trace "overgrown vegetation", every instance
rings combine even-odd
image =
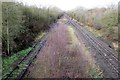
[[[98,65],[93,65],[89,70],[90,77],[95,78],[103,78],[103,72],[99,67]]]
[[[118,41],[118,11],[116,6],[112,5],[107,8],[100,8],[88,9],[88,10],[84,8],[80,7],[68,12],[69,16],[70,16],[78,21],[82,24],[89,26],[90,28],[88,28],[88,29],[92,28],[90,29],[94,29],[91,31],[96,31],[98,32],[94,35],[97,35],[101,38],[105,38],[103,39],[107,42],[109,42],[110,46],[112,42],[113,42],[117,43]],[[101,34],[96,34],[99,33]]]
[[[18,61],[16,63],[16,60],[18,60],[26,54],[31,50],[33,49],[30,47],[28,48],[17,53],[16,53],[10,57],[6,56],[8,57],[3,57],[2,61],[3,61],[2,67],[4,68],[2,68],[3,78],[7,73],[8,72],[10,71],[14,68],[12,67],[16,67],[15,66]]]
[[[49,29],[49,25],[57,20],[57,18],[59,18],[61,14],[61,10],[57,9],[59,8],[53,7],[48,8],[42,7],[44,8],[38,8],[34,6],[29,6],[21,4],[23,3],[11,2],[3,2],[2,5],[2,18],[3,22],[2,35],[2,51],[4,54],[11,55],[13,53],[17,52],[26,48],[32,45],[33,42],[38,34],[45,31]]]

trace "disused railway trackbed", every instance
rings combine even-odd
[[[105,44],[105,43],[98,39],[84,28],[85,27],[82,27],[77,23],[69,19],[68,21],[74,28],[78,34],[78,37],[81,37],[82,35],[83,40],[88,43],[86,44],[89,45],[95,52],[96,58],[99,58],[99,62],[100,61],[102,62],[99,64],[102,68],[104,72],[103,73],[107,74],[103,77],[113,78],[117,78],[119,73],[118,68],[119,61],[118,60],[117,56],[115,56],[115,51],[108,47],[109,46]]]

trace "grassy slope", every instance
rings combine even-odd
[[[28,48],[17,53],[16,53],[10,57],[4,57],[2,58],[3,64],[2,65],[3,69],[2,67],[3,71],[3,75],[12,69],[12,64],[17,62],[15,61],[20,58],[21,57],[22,57],[27,54],[31,49],[32,51],[32,48],[30,47]]]

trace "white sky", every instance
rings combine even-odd
[[[79,6],[86,7],[84,8],[88,8],[91,9],[89,8],[100,7],[106,7],[111,4],[118,4],[118,3],[120,0],[16,0],[19,1],[24,2],[26,4],[31,5],[35,5],[39,7],[40,5],[43,6],[55,6],[63,10],[68,10],[73,9]]]

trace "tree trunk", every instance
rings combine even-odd
[[[7,26],[6,24],[7,28],[7,53],[9,57],[10,55],[10,50],[9,46],[10,48],[9,43],[10,45],[9,38],[9,30],[8,21],[8,17],[9,13],[8,15],[9,12],[7,7]]]

